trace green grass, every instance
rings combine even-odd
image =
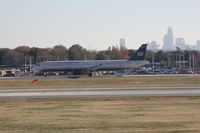
[[[0,133],[10,132],[11,133],[36,133],[40,132],[45,133],[64,133],[68,132],[81,133],[147,133],[200,133],[200,97],[145,97],[141,98],[94,98],[62,99],[0,99]]]
[[[122,78],[118,77],[114,78],[90,78],[70,79],[39,79],[39,82],[33,83],[31,83],[32,79],[25,79],[27,80],[22,79],[14,80],[0,80],[0,89],[36,89],[57,88],[105,88],[109,88],[118,87],[116,88],[125,87],[161,87],[159,86],[166,87],[184,87],[191,86],[189,87],[196,86],[200,86],[200,76],[185,76],[181,77],[128,77]]]

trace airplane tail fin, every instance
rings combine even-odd
[[[136,52],[129,60],[144,60],[146,52],[147,46],[147,44],[142,44],[141,46]]]

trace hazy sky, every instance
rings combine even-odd
[[[0,0],[0,48],[5,47],[14,48],[20,45],[24,45],[42,47],[51,47],[58,44],[63,44],[68,48],[73,44],[80,44],[86,48],[99,49],[105,49],[109,46],[119,44],[119,38],[126,38],[126,46],[129,48],[137,48],[140,44],[156,40],[159,44],[163,44],[162,38],[166,32],[168,27],[171,26],[176,37],[184,37],[189,44],[195,44],[196,40],[200,40],[200,0]]]

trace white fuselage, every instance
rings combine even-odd
[[[99,70],[118,70],[134,68],[142,66],[149,63],[147,62],[149,61],[141,60],[143,61],[135,60],[89,60],[85,61],[51,61],[41,62],[34,66],[33,69],[34,72],[47,71],[68,71],[90,69],[98,71]]]

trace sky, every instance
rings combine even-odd
[[[120,38],[125,38],[127,48],[134,49],[138,48],[143,43],[154,41],[161,45],[163,44],[163,37],[170,25],[172,27],[175,37],[185,37],[186,43],[195,45],[197,40],[200,40],[200,19],[199,15],[200,11],[199,4],[200,6],[200,0],[0,0],[0,48],[14,48],[18,46],[24,45],[32,47],[52,47],[60,44],[64,45],[68,48],[74,44],[79,44],[86,48],[96,50],[101,50],[106,49],[110,46],[119,45]]]

